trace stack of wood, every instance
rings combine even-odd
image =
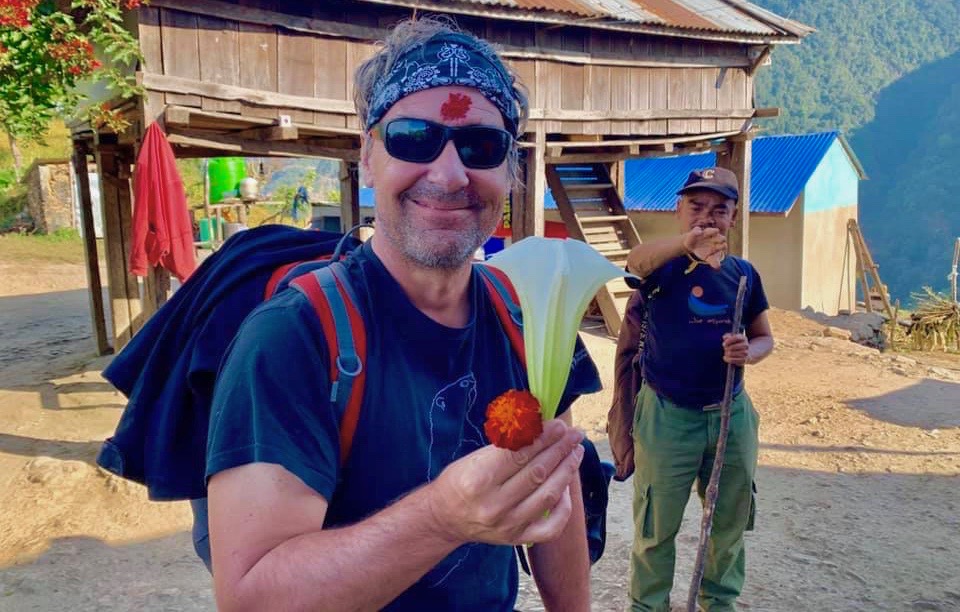
[[[960,303],[948,297],[938,294],[928,287],[924,287],[924,292],[919,294],[912,294],[918,308],[911,314],[911,325],[909,333],[914,347],[920,350],[953,350],[960,351]]]

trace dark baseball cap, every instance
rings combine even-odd
[[[712,167],[691,172],[681,189],[676,193],[680,195],[698,189],[705,189],[713,191],[735,200],[739,199],[738,181],[736,175],[730,170],[719,167]]]

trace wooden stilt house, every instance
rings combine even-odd
[[[80,124],[72,129],[77,168],[92,156],[101,176],[109,292],[113,326],[108,332],[99,290],[91,290],[93,318],[100,352],[121,347],[163,301],[167,292],[162,271],[153,271],[143,289],[129,270],[132,168],[145,127],[160,120],[178,156],[318,156],[341,160],[343,224],[358,220],[357,169],[360,134],[351,95],[353,71],[398,20],[428,13],[450,14],[460,26],[498,44],[530,90],[531,120],[523,139],[526,190],[514,194],[509,221],[515,238],[544,232],[543,193],[549,183],[571,235],[585,240],[619,264],[639,238],[621,204],[623,162],[626,158],[711,150],[749,185],[751,122],[777,110],[755,108],[753,78],[777,44],[798,44],[811,29],[740,0],[332,0],[306,2],[287,0],[154,0],[136,10],[130,26],[138,36],[145,61],[136,70],[146,93],[134,100],[101,100],[123,112],[132,126],[120,135]],[[610,332],[616,334],[627,288],[613,282],[596,296]],[[91,288],[99,287],[96,248],[87,244]],[[735,237],[736,250],[746,253],[749,229],[743,224]],[[90,219],[89,186],[80,180],[82,205]],[[743,206],[749,206],[749,192],[744,189]]]

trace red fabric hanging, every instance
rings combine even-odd
[[[132,220],[132,242],[130,258],[130,267],[132,274],[146,277],[149,267],[159,265],[170,271],[182,282],[194,271],[196,265],[192,225],[182,181],[176,166],[174,153],[159,125],[155,121],[147,128],[134,171],[134,204]]]

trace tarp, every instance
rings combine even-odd
[[[182,282],[193,272],[196,266],[192,226],[185,193],[172,149],[160,127],[155,121],[147,129],[134,171],[134,205],[132,221],[132,241],[130,257],[130,272],[139,276],[146,276],[150,267],[161,266],[170,271]]]

